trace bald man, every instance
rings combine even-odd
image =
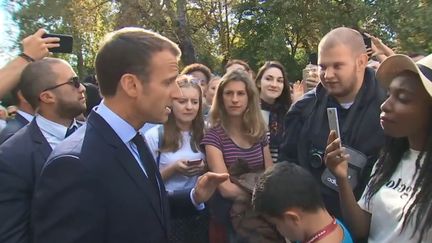
[[[359,179],[355,188],[355,193],[357,197],[361,196],[366,180],[384,142],[384,136],[379,122],[380,106],[385,97],[385,92],[376,81],[374,70],[367,67],[368,59],[364,42],[360,33],[352,29],[343,27],[332,30],[319,43],[318,62],[320,69],[321,81],[316,88],[305,94],[303,98],[292,106],[285,119],[286,130],[280,152],[281,159],[296,163],[309,170],[321,184],[321,189],[327,209],[336,217],[341,218],[337,189],[337,185],[324,173],[326,168],[323,159],[329,133],[329,126],[327,116],[327,108],[332,107],[337,108],[341,137],[343,145],[353,148],[367,157],[367,163],[363,170],[355,170]]]

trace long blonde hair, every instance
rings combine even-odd
[[[204,122],[202,108],[202,92],[200,86],[191,76],[187,75],[179,75],[176,80],[180,88],[187,88],[191,87],[198,91],[199,95],[199,108],[196,117],[193,119],[190,131],[191,137],[190,143],[191,147],[194,152],[198,152],[200,149],[199,145],[203,137],[204,131]],[[182,145],[182,139],[181,132],[177,125],[175,116],[173,111],[168,115],[168,120],[163,124],[164,128],[163,139],[161,145],[159,149],[160,152],[174,152],[178,150]]]
[[[248,101],[247,107],[242,117],[242,124],[247,136],[255,143],[262,139],[266,132],[266,126],[260,110],[259,99],[259,94],[255,85],[246,72],[239,70],[232,70],[224,75],[221,79],[221,81],[217,89],[210,112],[210,124],[212,128],[220,124],[226,131],[229,126],[228,114],[225,108],[223,97],[223,93],[226,86],[229,82],[239,81],[245,84]]]

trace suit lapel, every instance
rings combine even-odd
[[[39,177],[41,171],[46,161],[46,160],[52,151],[52,149],[45,138],[37,125],[36,120],[37,119],[33,119],[33,120],[29,125],[30,136],[34,145],[34,146],[32,154],[33,160],[33,164],[34,168],[33,169],[35,180]]]
[[[165,208],[164,206],[165,200],[161,200],[162,205],[159,205],[157,198],[159,196],[155,194],[151,184],[138,164],[135,158],[130,151],[110,126],[106,122],[103,118],[93,111],[92,111],[88,118],[87,122],[89,127],[86,129],[95,129],[102,136],[104,140],[114,148],[115,158],[118,163],[124,168],[127,174],[142,192],[143,196],[147,198],[150,203],[151,207],[155,212],[163,228],[166,230],[166,222],[164,217],[161,211],[161,206]],[[158,174],[158,178],[162,183],[162,181]],[[161,195],[162,199],[165,195]]]
[[[27,119],[24,118],[21,114],[17,113],[15,117],[15,118],[18,122],[22,124],[22,126],[24,126],[29,123]]]

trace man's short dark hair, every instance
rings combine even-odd
[[[85,93],[86,95],[86,110],[83,114],[87,117],[95,106],[99,105],[102,99],[102,98],[100,95],[99,89],[97,85],[90,83],[83,83],[83,84],[86,89]]]
[[[255,211],[273,217],[279,217],[287,210],[291,208],[299,208],[308,212],[315,212],[321,208],[325,208],[321,195],[319,186],[312,175],[305,169],[293,163],[287,162],[281,162],[275,164],[262,175],[256,185],[253,193],[252,202]]]
[[[11,95],[11,104],[13,105],[20,106],[21,104],[21,102],[19,98],[18,94],[20,90],[19,89],[17,84],[11,91],[10,93]]]
[[[194,63],[187,66],[182,70],[181,74],[190,74],[197,71],[202,72],[206,78],[207,79],[206,82],[208,84],[211,78],[211,70],[206,66],[202,64],[198,63]]]
[[[52,65],[57,64],[64,62],[63,60],[55,58],[43,58],[45,59],[38,60],[27,65],[22,72],[20,81],[17,87],[18,90],[21,90],[23,96],[35,110],[39,105],[39,95],[46,89],[55,85],[56,83],[57,75],[54,71]]]
[[[100,87],[101,94],[104,96],[115,96],[117,87],[122,76],[127,73],[135,74],[143,81],[147,80],[151,71],[151,63],[153,54],[165,50],[169,50],[178,58],[181,53],[177,45],[165,37],[151,31],[138,28],[133,28],[129,27],[112,32],[106,36],[97,54],[95,63],[97,79]]]

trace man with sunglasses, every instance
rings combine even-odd
[[[32,242],[31,237],[32,228],[30,227],[31,203],[34,188],[43,166],[51,151],[74,130],[81,125],[73,118],[85,111],[86,106],[84,93],[85,89],[76,76],[71,66],[63,60],[55,58],[46,58],[28,64],[22,73],[20,82],[18,86],[25,98],[36,112],[36,117],[26,126],[19,131],[0,146],[0,242],[4,243],[27,242]]]

